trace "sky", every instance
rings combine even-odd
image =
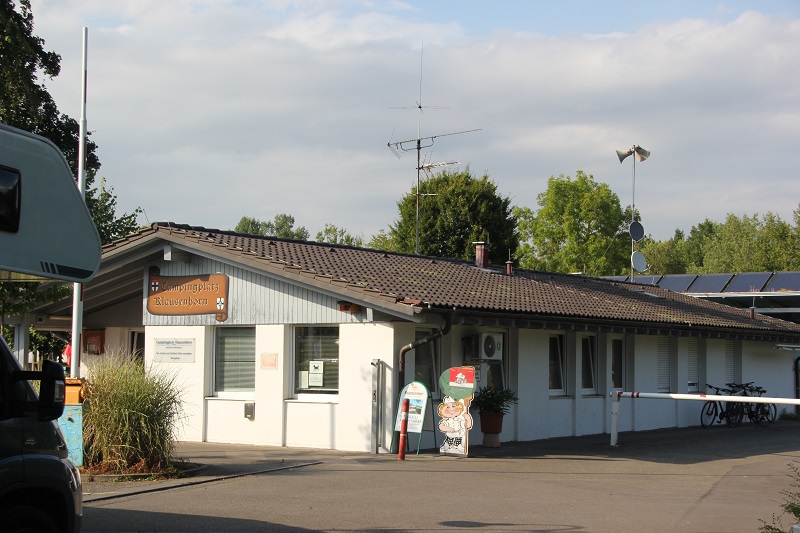
[[[532,1],[413,0],[32,0],[35,34],[63,58],[60,76],[43,80],[62,113],[80,119],[83,27],[88,27],[87,120],[102,166],[99,173],[117,196],[119,214],[142,207],[141,224],[166,221],[225,230],[233,229],[243,215],[267,221],[287,212],[314,237],[328,223],[368,240],[398,219],[397,202],[417,184],[416,155],[413,150],[396,157],[386,144],[393,141],[435,136],[433,145],[421,150],[424,162],[455,162],[448,170],[469,170],[478,177],[488,175],[513,205],[538,210],[537,196],[546,190],[548,178],[583,171],[611,187],[625,207],[635,200],[646,234],[662,241],[707,219],[723,222],[728,214],[754,216],[773,212],[791,224],[800,198],[800,8],[798,0],[728,0],[649,2],[584,0]],[[614,151],[644,146],[652,155],[645,162],[620,161]]]

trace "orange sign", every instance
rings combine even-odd
[[[224,274],[213,274],[193,276],[161,276],[158,267],[151,267],[149,273],[149,280],[147,300],[147,309],[150,314],[157,315],[186,315],[215,314],[216,321],[226,321],[228,314],[228,276]]]

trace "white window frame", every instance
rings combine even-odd
[[[320,356],[324,367],[325,363],[331,364],[335,362],[337,370],[337,384],[335,390],[323,388],[316,390],[309,388],[300,388],[304,379],[302,372],[307,372],[298,368],[300,355],[298,352],[298,347],[299,331],[315,328],[336,329],[337,333],[335,343],[338,348],[341,336],[340,324],[308,324],[306,325],[296,325],[292,327],[292,372],[293,378],[292,383],[293,399],[324,403],[337,401],[342,384],[341,380],[340,353],[338,349],[335,358],[325,357]],[[305,375],[305,380],[310,379],[310,373]]]
[[[255,326],[232,326],[228,327],[214,327],[213,371],[211,376],[213,396],[226,399],[251,399],[255,397],[255,344],[256,330]],[[252,365],[253,373],[253,387],[251,388],[236,390],[227,390],[218,388],[217,377],[217,373],[219,369],[219,362],[218,358],[219,352],[219,334],[224,331],[227,332],[234,329],[241,330],[251,330],[253,341]]]
[[[549,335],[548,344],[548,376],[549,394],[551,397],[556,396],[567,396],[566,381],[566,355],[565,344],[566,338],[563,332]],[[553,342],[556,342],[556,348],[558,352],[555,359],[557,373],[561,382],[561,388],[552,388],[550,380],[553,370]]]
[[[598,365],[597,342],[597,336],[593,335],[589,335],[580,337],[581,361],[581,391],[583,395],[598,395]],[[590,382],[587,387],[587,377]],[[588,376],[587,373],[587,364],[588,366]]]

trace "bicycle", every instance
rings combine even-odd
[[[766,418],[768,423],[773,423],[777,418],[777,408],[776,404],[762,404],[766,406]],[[759,396],[766,394],[767,390],[759,386],[754,386],[756,387],[751,387],[752,392],[755,392]]]
[[[707,428],[711,426],[715,423],[721,423],[725,420],[730,427],[734,427],[731,423],[728,411],[728,403],[724,403],[719,400],[709,400],[704,403],[701,412],[701,423],[702,427]],[[730,389],[725,389],[706,384],[707,389],[712,389],[716,395],[721,395],[721,393],[728,395],[732,392]]]
[[[735,402],[728,406],[728,420],[730,427],[737,427],[746,413],[749,420],[761,427],[765,427],[770,424],[769,415],[769,409],[766,404],[758,403]],[[755,392],[755,388],[752,381],[747,383],[741,384],[726,383],[733,391],[733,395],[744,396],[749,396],[748,392]]]

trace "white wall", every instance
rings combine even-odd
[[[183,419],[178,434],[178,439],[197,442],[206,440],[204,433],[205,407],[204,397],[208,387],[207,358],[211,351],[206,327],[200,326],[148,326],[145,332],[145,363],[147,367],[159,372],[164,372],[175,376],[175,382],[180,389],[183,402]],[[194,362],[154,362],[155,339],[194,339],[195,345]],[[226,440],[220,442],[232,442]]]

